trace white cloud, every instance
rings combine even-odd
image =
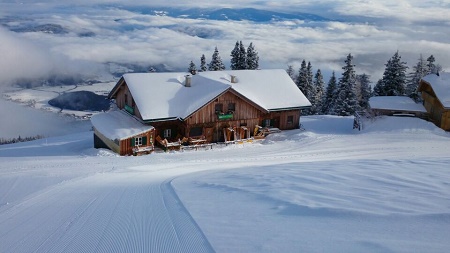
[[[222,58],[228,67],[229,54],[236,40],[241,40],[246,44],[253,42],[260,55],[262,68],[285,68],[289,64],[294,64],[297,68],[302,59],[312,62],[314,68],[320,68],[324,71],[334,70],[340,73],[346,54],[353,53],[358,72],[373,75],[374,79],[379,78],[387,60],[398,50],[411,67],[422,53],[425,57],[433,53],[446,70],[450,65],[450,52],[449,48],[450,34],[447,27],[450,23],[450,19],[444,15],[448,10],[448,3],[442,1],[438,4],[416,1],[358,1],[354,2],[322,0],[312,3],[301,1],[248,1],[238,5],[236,0],[226,3],[232,6],[248,6],[269,7],[273,9],[293,9],[341,19],[345,16],[350,16],[349,20],[362,20],[366,18],[371,22],[319,22],[287,21],[275,23],[229,22],[185,19],[151,16],[120,9],[99,7],[89,1],[76,1],[87,5],[70,8],[53,8],[53,2],[40,4],[41,10],[47,7],[46,11],[28,15],[30,19],[39,24],[54,23],[62,26],[70,32],[62,35],[38,33],[15,34],[4,30],[0,32],[0,36],[9,38],[9,43],[2,49],[7,51],[20,46],[18,53],[32,56],[25,62],[21,62],[19,57],[11,57],[17,71],[5,71],[11,73],[10,78],[31,74],[38,74],[62,65],[72,71],[88,71],[83,66],[88,62],[98,63],[107,62],[139,63],[145,65],[165,63],[177,69],[185,70],[191,59],[198,65],[200,56],[205,53],[208,62],[215,46],[218,46]],[[18,69],[32,69],[27,64],[37,66],[33,61],[41,64],[30,73],[24,73]],[[80,37],[79,33],[92,32],[91,37]],[[170,5],[186,3],[181,1],[172,1]],[[120,1],[93,1],[97,3],[114,2]],[[17,15],[23,15],[24,11],[17,10]],[[27,41],[15,44],[14,40]],[[214,5],[219,1],[207,1]],[[203,6],[201,1],[195,5]],[[123,6],[129,3],[120,2]],[[200,37],[191,36],[197,33]],[[20,20],[14,24],[20,24]]]

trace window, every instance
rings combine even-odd
[[[163,137],[166,138],[170,138],[172,134],[172,130],[170,129],[165,129],[163,133]]]
[[[291,114],[291,116],[288,116],[287,119],[287,123],[288,125],[292,125],[294,120],[294,118]]]
[[[222,113],[223,111],[223,104],[219,103],[215,105],[215,112],[218,113]]]
[[[229,111],[234,112],[235,110],[235,103],[229,103],[228,106],[228,111],[231,112]]]
[[[263,122],[263,126],[266,127],[270,127],[271,125],[271,119],[265,119]]]
[[[203,134],[203,128],[201,127],[194,127],[190,129],[189,133],[189,137],[202,136]]]
[[[134,146],[142,146],[143,142],[142,137],[136,137],[134,141]]]

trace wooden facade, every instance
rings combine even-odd
[[[138,155],[142,153],[150,153],[154,150],[155,134],[154,129],[145,133],[130,137],[120,140],[111,140],[106,137],[100,132],[94,128],[94,148],[106,148],[111,150],[117,153],[122,156],[127,155]]]
[[[266,127],[274,127],[282,130],[295,129],[299,128],[300,113],[300,109],[287,110],[268,112],[251,101],[230,89],[205,105],[193,113],[185,119],[174,119],[159,121],[144,121],[135,103],[132,95],[126,83],[122,81],[116,88],[118,89],[115,94],[116,104],[119,109],[123,109],[156,129],[153,138],[160,136],[170,141],[176,141],[185,137],[195,137],[204,136],[208,142],[225,142],[223,130],[230,127],[232,128],[247,127],[252,130],[256,125]],[[123,149],[130,150],[129,144],[123,144]]]
[[[429,119],[433,122],[439,127],[447,131],[450,131],[450,108],[444,106],[433,89],[431,84],[421,79],[418,90],[421,94],[423,102],[425,108],[429,114]]]

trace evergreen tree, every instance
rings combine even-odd
[[[311,113],[314,114],[321,114],[322,112],[323,103],[324,89],[324,85],[323,76],[320,69],[318,69],[314,77],[314,85],[313,85],[315,89],[314,100],[315,104],[312,106]]]
[[[343,68],[344,71],[340,79],[338,84],[337,95],[334,105],[333,109],[333,113],[340,116],[348,116],[353,115],[355,111],[359,110],[359,105],[356,97],[354,88],[356,81],[356,76],[354,68],[356,66],[352,64],[353,57],[350,53],[345,61],[346,65]]]
[[[296,78],[295,75],[295,71],[292,65],[288,65],[288,67],[286,71],[287,73],[291,78],[295,83]]]
[[[359,107],[362,109],[367,109],[369,105],[369,100],[372,94],[371,89],[370,81],[370,77],[365,74],[361,74],[363,75],[357,75],[357,81],[359,88],[359,97],[358,95]]]
[[[194,75],[196,74],[197,70],[197,68],[194,62],[191,60],[191,61],[188,68],[188,72]]]
[[[382,79],[379,79],[375,86],[374,85],[373,95],[376,96],[385,96],[385,92],[384,83]]]
[[[428,74],[436,74],[442,71],[442,66],[438,65],[440,64],[435,64],[435,59],[433,55],[431,55],[427,60]]]
[[[258,53],[255,49],[253,43],[250,43],[247,50],[247,55],[246,59],[247,63],[246,64],[246,68],[252,70],[257,70],[259,67],[259,58]]]
[[[238,69],[241,70],[248,69],[247,62],[247,55],[246,50],[241,40],[239,43],[239,55],[240,57],[238,59]]]
[[[239,42],[237,40],[234,48],[231,52],[231,58],[230,60],[231,64],[230,66],[231,70],[238,70],[239,68],[240,54],[239,46]]]
[[[327,86],[325,94],[323,98],[322,107],[322,113],[325,114],[332,114],[333,103],[336,97],[337,87],[337,81],[335,76],[335,72],[333,71]]]
[[[201,64],[200,62],[200,71],[207,71],[206,60],[205,56],[203,53],[200,60]]]
[[[388,60],[382,79],[382,88],[383,86],[382,95],[385,96],[401,96],[405,95],[406,75],[406,68],[407,70],[406,62],[401,62],[401,57],[397,51],[392,57],[392,58]]]
[[[211,61],[208,65],[208,70],[211,71],[220,71],[225,70],[225,66],[222,61],[221,56],[220,58],[219,52],[217,47],[215,47],[214,53],[213,53]]]
[[[315,103],[315,90],[313,86],[312,75],[312,68],[310,63],[307,65],[305,60],[303,60],[301,64],[301,66],[299,70],[299,75],[298,75],[296,84],[305,96],[311,103],[313,106]],[[310,110],[305,110],[304,113],[307,114],[311,114]]]
[[[425,75],[429,74],[429,68],[426,63],[421,54],[419,60],[417,63],[413,68],[413,72],[409,74],[407,81],[406,87],[405,91],[407,96],[408,96],[415,100],[416,102],[420,100],[419,95],[417,91],[418,86],[420,81]]]

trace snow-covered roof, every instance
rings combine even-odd
[[[233,87],[231,88],[268,111],[280,110],[294,108],[302,108],[311,106],[311,104],[287,74],[285,70],[279,69],[273,69],[269,70],[246,70],[212,71],[203,72],[199,74],[213,80],[222,80]],[[231,84],[231,76],[236,76],[236,82]]]
[[[247,70],[213,71],[201,72],[195,75],[191,75],[191,87],[185,87],[186,73],[133,73],[125,74],[123,78],[130,90],[142,116],[142,120],[174,119],[179,118],[184,119],[214,99],[228,90],[233,90],[240,94],[267,111],[309,107],[311,104],[297,87],[284,70],[278,69],[276,70]],[[231,76],[236,76],[237,83],[231,83]]]
[[[435,74],[431,74],[421,78],[425,81],[430,84],[439,100],[443,105],[446,108],[450,108],[450,73],[440,73],[439,76]]]
[[[375,109],[396,110],[401,111],[422,112],[426,112],[426,110],[422,104],[416,102],[410,98],[405,96],[376,96],[370,98],[369,101],[370,108]]]
[[[106,137],[112,140],[116,139],[121,140],[129,138],[149,131],[154,128],[151,126],[145,125],[140,122],[134,118],[129,116],[126,112],[122,111],[112,111],[107,113],[100,113],[92,116],[91,121],[94,127]]]

